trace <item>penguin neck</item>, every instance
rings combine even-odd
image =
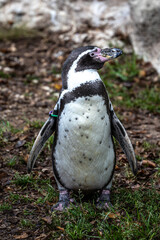
[[[81,85],[81,84],[85,84],[85,83],[97,80],[101,80],[101,79],[96,69],[88,69],[80,71],[76,71],[75,69],[70,69],[69,73],[68,71],[67,81],[67,85],[69,90],[73,89]]]

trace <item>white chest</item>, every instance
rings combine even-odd
[[[108,181],[111,175],[114,165],[114,160],[115,156],[111,134],[111,129],[109,117],[107,111],[106,106],[102,97],[98,95],[90,97],[82,97],[77,99],[65,105],[65,106],[59,120],[57,144],[56,145],[54,153],[54,157],[56,162],[55,166],[63,184],[70,189],[79,189],[86,190],[101,189]]]

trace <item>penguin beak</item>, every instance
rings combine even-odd
[[[120,57],[118,56],[122,55],[122,50],[121,50],[117,48],[107,48],[103,49],[97,48],[95,52],[95,50],[90,53],[90,56],[94,58],[95,60],[99,62],[103,62],[103,63],[115,58]]]
[[[102,57],[106,58],[106,61],[109,61],[107,60],[113,59],[119,57],[123,53],[121,49],[117,48],[104,48],[106,49],[102,49],[101,52]]]

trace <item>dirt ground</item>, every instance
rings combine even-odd
[[[40,194],[37,191],[32,189],[22,190],[11,183],[17,171],[21,175],[26,174],[26,164],[29,152],[26,143],[33,141],[39,130],[31,125],[31,121],[45,121],[48,117],[49,111],[53,109],[61,87],[61,79],[59,71],[63,62],[73,47],[73,43],[60,41],[60,39],[57,44],[58,35],[50,35],[27,39],[22,39],[11,41],[0,42],[0,71],[5,72],[7,76],[0,76],[0,120],[9,121],[12,126],[23,131],[15,133],[7,131],[4,135],[6,141],[1,145],[0,156],[0,203],[2,204],[9,199],[10,192],[21,194],[32,195]],[[139,109],[133,111],[122,106],[115,107],[116,112],[122,116],[122,121],[132,141],[136,154],[142,157],[148,162],[144,169],[139,160],[139,177],[133,181],[124,177],[120,170],[126,167],[127,162],[122,152],[118,147],[118,161],[115,178],[119,187],[123,185],[129,188],[150,187],[148,179],[153,177],[156,170],[156,164],[154,160],[159,158],[160,134],[159,114]],[[49,212],[50,206],[50,202],[44,209],[27,202],[22,204],[16,203],[11,210],[7,210],[1,214],[0,223],[0,239],[46,239],[44,234],[48,231],[46,226],[39,229],[43,217],[47,225],[46,212]],[[42,155],[46,160],[39,163],[36,168],[36,174],[45,179],[50,178],[54,187],[56,185],[53,177],[50,157],[51,155],[48,150],[44,150]],[[35,221],[34,234],[32,230],[26,230],[19,224],[22,217],[22,210],[31,208],[34,213],[30,218]],[[17,156],[17,164],[12,168],[6,164],[13,156]],[[158,178],[154,184],[158,191],[160,190],[160,181]],[[143,142],[148,142],[154,146],[152,149],[145,146]]]

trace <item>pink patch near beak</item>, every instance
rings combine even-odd
[[[102,62],[106,62],[108,59],[107,58],[102,56],[101,53],[101,49],[99,48],[98,47],[96,52],[92,52],[91,54],[93,54],[91,56],[95,58],[100,60]]]

